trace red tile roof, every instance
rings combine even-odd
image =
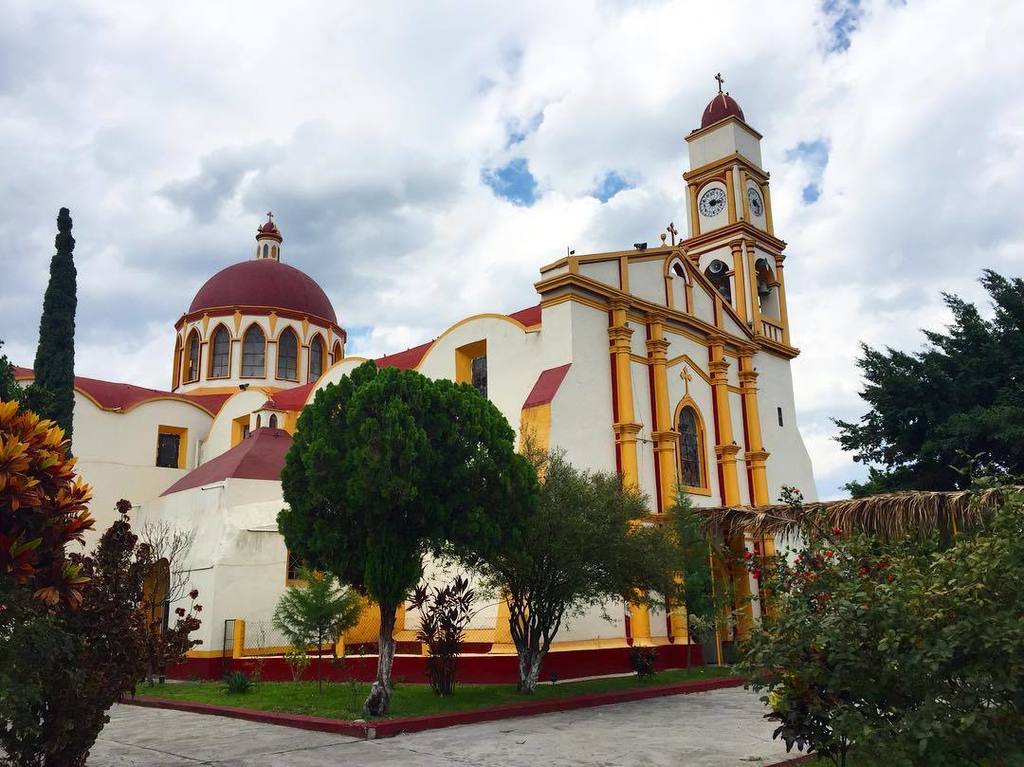
[[[122,383],[111,382],[85,377],[75,376],[75,388],[98,404],[103,409],[115,411],[127,411],[144,402],[160,399],[173,399],[197,405],[212,415],[217,413],[231,394],[189,395],[146,388]],[[34,373],[31,369],[15,366],[15,379],[24,380],[34,378]]]
[[[194,469],[163,492],[162,497],[181,491],[219,482],[229,478],[267,480],[279,480],[285,461],[285,456],[291,444],[291,436],[283,429],[259,428],[233,448]]]
[[[305,404],[310,392],[315,387],[315,382],[309,383],[276,392],[270,400],[276,408],[287,411],[298,411],[302,409]]]
[[[542,371],[522,407],[525,409],[536,406],[551,403],[559,389],[572,363],[567,364]]]
[[[510,317],[518,321],[528,327],[535,325],[540,324],[542,314],[541,307],[538,303],[538,305],[521,310],[508,315]]]

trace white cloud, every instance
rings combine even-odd
[[[24,363],[32,354],[58,206],[72,207],[81,279],[78,358],[81,373],[165,387],[173,323],[208,275],[248,255],[254,226],[273,207],[285,235],[285,258],[322,282],[353,335],[353,352],[389,352],[426,340],[466,313],[515,310],[533,302],[537,268],[573,247],[580,253],[654,240],[670,219],[684,229],[685,134],[695,127],[720,70],[763,141],[778,233],[790,242],[786,272],[793,337],[804,352],[795,364],[798,407],[825,496],[860,471],[837,450],[828,416],[857,417],[857,342],[912,348],[922,343],[918,329],[944,322],[941,289],[979,298],[975,280],[984,266],[1019,274],[1022,262],[1018,201],[1024,198],[1024,99],[1023,8],[1014,2],[944,2],[839,4],[831,15],[817,4],[534,2],[501,5],[377,3],[367,5],[183,2],[171,7],[84,2],[55,11],[26,0],[9,4],[0,34],[0,142],[5,148],[0,184],[0,239],[5,245],[0,301],[5,350]],[[527,160],[541,197],[529,208],[494,197],[481,174],[519,156]],[[602,206],[591,194],[610,171],[633,185]],[[800,160],[791,151],[809,141],[828,145],[825,167]],[[845,9],[856,22],[844,51],[833,27]],[[807,185],[818,186],[818,200],[804,203]],[[526,134],[510,147],[510,132]]]

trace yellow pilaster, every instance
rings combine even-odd
[[[698,214],[697,193],[697,187],[691,184],[689,188],[690,216],[690,233],[691,237],[697,237],[700,233],[700,227]]]
[[[649,608],[645,605],[629,604],[631,633],[632,641],[633,646],[650,646],[653,644],[651,638]]]
[[[727,375],[728,363],[724,358],[724,338],[717,335],[709,339],[711,360],[709,366],[715,409],[715,426],[717,438],[715,449],[722,479],[722,503],[727,506],[738,505],[740,501],[736,456],[740,449],[733,437]]]
[[[617,418],[613,426],[620,463],[620,468],[624,483],[628,486],[639,487],[638,465],[636,444],[641,425],[635,422],[632,389],[631,362],[630,355],[631,351],[630,342],[633,331],[627,324],[627,304],[617,300],[612,306],[609,331],[610,347],[613,358]]]
[[[736,302],[735,307],[742,320],[746,323],[748,314],[747,306],[748,298],[748,292],[746,286],[747,281],[742,249],[742,242],[738,240],[730,243],[733,261],[733,268],[736,280]]]
[[[503,597],[499,597],[494,633],[490,653],[495,654],[510,654],[516,652],[511,633],[510,626],[510,613],[508,604]]]
[[[755,266],[756,259],[752,241],[744,241],[743,254],[743,258],[748,281],[750,286],[751,314],[750,318],[755,335],[763,335],[763,329],[761,325],[761,314],[757,289],[757,278]]]
[[[765,206],[765,215],[767,232],[772,235],[774,235],[773,221],[772,214],[771,197],[768,182],[766,181],[761,188],[763,195]]]
[[[769,455],[764,449],[760,424],[756,382],[758,375],[753,365],[753,348],[746,347],[740,350],[739,367],[739,376],[741,395],[743,399],[747,442],[745,460],[750,473],[753,492],[752,505],[765,505],[770,504],[765,463]]]
[[[786,293],[783,268],[784,256],[780,254],[775,256],[776,278],[778,281],[778,291],[780,318],[783,330],[783,342],[790,346],[790,338],[787,307],[786,300]]]
[[[241,619],[235,619],[233,623],[232,654],[232,659],[240,659],[244,656],[245,636],[245,620]]]
[[[664,315],[651,312],[648,316],[648,339],[646,343],[648,355],[652,368],[654,411],[654,430],[652,436],[654,443],[655,458],[658,469],[658,511],[661,512],[672,505],[674,497],[676,470],[676,435],[672,428],[668,391],[667,364],[669,343],[664,337]]]
[[[745,221],[750,221],[749,203],[747,197],[747,181],[748,177],[745,169],[739,169],[741,190],[741,203],[743,211],[743,217]]]
[[[727,202],[728,224],[736,223],[737,219],[737,201],[735,189],[734,174],[733,168],[728,168],[725,174],[725,179],[727,195]]]

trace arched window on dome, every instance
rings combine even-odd
[[[715,259],[710,263],[705,271],[705,274],[727,303],[732,303],[732,298],[731,279],[727,265],[721,260]]]
[[[321,336],[317,333],[310,342],[309,351],[309,362],[308,381],[316,381],[322,374],[325,366],[325,346]]]
[[[707,489],[706,468],[704,456],[704,433],[700,418],[695,408],[686,404],[679,412],[677,423],[679,438],[679,462],[680,480],[683,487]]]
[[[266,243],[264,243],[262,253],[263,258],[267,258],[269,253],[269,245]]]
[[[269,420],[269,428],[278,428],[278,419],[276,414],[271,414]]]
[[[333,349],[331,361],[333,365],[343,359],[343,351],[340,342],[335,342]]]
[[[277,359],[276,378],[298,381],[298,340],[293,330],[286,328],[278,338],[277,349]]]
[[[174,390],[181,384],[181,365],[182,345],[180,335],[176,336],[174,351],[174,356],[172,364],[172,382],[171,389]]]
[[[254,324],[249,327],[245,333],[243,339],[242,366],[241,373],[242,377],[263,377],[265,373],[265,337],[259,326]]]
[[[223,325],[219,325],[213,334],[211,342],[209,378],[225,378],[230,376],[230,350],[231,342],[227,328]]]
[[[199,334],[197,330],[193,329],[189,335],[186,347],[187,351],[185,377],[185,383],[191,383],[199,380],[200,368],[200,363],[201,343]]]

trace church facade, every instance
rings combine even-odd
[[[774,232],[768,174],[762,167],[759,135],[732,97],[720,91],[704,110],[700,127],[688,134],[690,169],[683,174],[688,204],[689,235],[681,238],[672,224],[657,243],[638,243],[625,250],[566,256],[540,267],[537,304],[519,311],[471,316],[446,329],[433,341],[376,359],[376,364],[416,370],[427,376],[472,383],[498,407],[521,436],[528,432],[543,446],[562,449],[578,467],[617,472],[648,495],[652,515],[669,507],[678,486],[698,505],[759,505],[776,501],[784,484],[815,496],[811,464],[796,422],[790,361],[796,356],[787,316],[783,242]],[[166,392],[84,378],[76,379],[75,450],[81,471],[95,489],[94,513],[104,529],[120,496],[132,500],[138,523],[159,521],[196,534],[186,567],[205,607],[195,660],[279,652],[279,641],[253,636],[253,626],[266,627],[279,596],[296,574],[275,520],[283,504],[279,475],[299,413],[319,389],[337,381],[366,360],[346,354],[346,335],[325,292],[309,276],[282,261],[284,237],[270,216],[257,231],[253,257],[224,269],[205,283],[174,327],[171,383]],[[555,651],[621,650],[634,643],[678,647],[687,642],[685,620],[676,613],[622,604],[578,616],[561,632]],[[476,615],[468,637],[479,656],[512,653],[504,604],[491,604]],[[342,642],[367,648],[376,641],[375,611],[369,610]],[[397,638],[408,651],[415,636],[413,616],[399,617]],[[742,572],[738,591],[756,594],[757,581]],[[771,549],[774,541],[745,541],[741,547]]]

